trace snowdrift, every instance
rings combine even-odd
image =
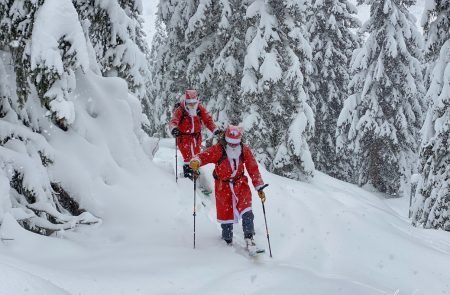
[[[108,131],[112,139],[125,130],[124,126],[113,132],[106,118],[104,123],[97,126],[99,132],[107,134],[94,144],[79,137],[85,147],[98,148],[101,153],[92,154],[91,162],[84,162],[74,171],[82,174],[88,185],[83,190],[91,190],[96,211],[103,219],[103,225],[81,228],[76,232],[67,232],[60,238],[43,238],[15,226],[2,227],[1,236],[15,239],[0,246],[0,262],[50,281],[51,285],[73,294],[312,294],[322,295],[337,294],[353,295],[368,294],[445,294],[449,287],[448,259],[450,255],[450,238],[447,233],[413,228],[406,217],[408,200],[400,199],[387,200],[376,194],[318,173],[311,183],[297,182],[262,171],[264,179],[268,183],[266,208],[274,259],[267,256],[251,259],[235,248],[225,246],[215,221],[214,202],[199,192],[197,206],[197,248],[193,250],[193,185],[189,180],[181,179],[175,184],[173,139],[161,140],[153,160],[139,148],[139,141],[131,134],[129,140],[108,142]],[[267,248],[262,211],[255,193],[254,198],[256,237],[258,244]],[[130,157],[131,164],[119,164],[123,158],[110,152],[112,142],[128,152],[119,155]],[[203,183],[212,184],[211,165],[203,169]],[[81,157],[85,150],[71,147],[71,155]],[[86,169],[101,159],[112,166],[93,165],[95,170]],[[243,232],[238,224],[235,228],[235,234],[238,238]],[[133,133],[130,122],[128,132]],[[64,145],[64,141],[59,139],[58,144]],[[41,249],[37,254],[31,249]]]

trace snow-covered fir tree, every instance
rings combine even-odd
[[[10,39],[11,35],[11,20],[9,16],[9,1],[7,0],[0,0],[0,45],[3,49],[4,48],[9,44],[7,43],[12,41]]]
[[[163,44],[159,46],[157,58],[157,67],[153,75],[153,86],[157,93],[153,97],[152,105],[156,108],[154,114],[154,119],[157,125],[152,128],[161,136],[165,136],[168,134],[167,123],[172,113],[174,106],[179,100],[185,89],[194,87],[193,85],[189,85],[187,75],[186,76],[188,57],[187,42],[185,38],[185,33],[189,20],[196,10],[196,1],[190,0],[160,0],[158,8],[158,15],[165,27],[167,38]]]
[[[344,101],[348,97],[349,68],[352,52],[361,44],[358,37],[352,30],[360,28],[360,22],[356,17],[357,9],[347,0],[313,0],[308,22],[308,31],[311,37],[311,44],[313,52],[313,61],[314,71],[312,78],[315,84],[315,89],[309,89],[310,101],[315,113],[315,133],[310,145],[316,169],[335,177],[340,177],[336,155],[336,132],[337,120]]]
[[[76,70],[85,68],[87,59],[84,38],[77,16],[70,1],[62,1],[61,8],[63,16],[67,17],[66,25],[57,26],[51,25],[51,20],[47,19],[56,10],[54,1],[19,1],[3,2],[1,23],[4,36],[2,45],[11,52],[16,73],[17,83],[17,94],[21,103],[25,103],[32,91],[36,91],[42,103],[49,111],[51,117],[60,128],[65,129],[74,121],[73,107],[70,96],[74,85],[74,74]]]
[[[43,1],[14,1],[0,0],[0,30],[0,44],[4,49],[7,48],[11,51],[14,62],[17,66],[17,83],[22,86],[17,89],[17,94],[21,102],[24,103],[28,96],[30,91],[29,82],[29,78],[31,74],[30,53],[25,51],[31,41],[31,36],[34,24],[35,14],[39,7],[42,5]]]
[[[86,30],[92,44],[101,73],[105,76],[121,77],[127,81],[130,92],[138,97],[145,112],[147,117],[150,117],[149,111],[150,101],[149,95],[150,89],[146,89],[150,84],[150,74],[149,65],[150,51],[145,40],[145,34],[143,31],[142,6],[141,0],[102,0],[98,1],[88,0],[72,0],[78,12],[80,19],[86,24],[82,27]],[[149,129],[149,120],[143,117],[142,121],[145,128]]]
[[[430,104],[422,131],[422,140],[420,154],[419,177],[412,209],[412,220],[414,225],[429,228],[438,228],[450,231],[450,25],[450,0],[435,0],[430,2],[424,15],[425,23],[425,31],[427,43],[426,52],[430,62],[434,65],[430,74],[430,83],[427,93],[427,100]],[[436,55],[436,59],[431,58]]]
[[[240,83],[242,78],[242,70],[244,62],[245,48],[245,33],[248,26],[248,21],[245,15],[250,1],[234,0],[211,1],[208,6],[201,3],[189,21],[186,36],[191,41],[187,76],[191,85],[196,85],[208,100],[208,106],[219,126],[225,126],[229,123],[238,124],[242,119],[242,107]]]
[[[216,116],[219,125],[225,126],[228,123],[236,124],[242,121],[243,112],[243,102],[241,98],[241,83],[243,71],[245,51],[246,31],[249,26],[249,22],[245,14],[251,1],[245,1],[233,0],[231,1],[222,1],[222,7],[220,20],[218,24],[218,30],[217,43],[219,46],[219,51],[213,62],[213,76],[211,80],[216,86],[216,91],[211,98],[213,103],[211,109]]]
[[[249,7],[246,14],[252,24],[248,29],[246,33],[247,48],[244,63],[244,71],[241,85],[243,96],[243,106],[245,106],[244,125],[248,133],[247,140],[255,151],[257,158],[271,170],[278,174],[297,179],[308,179],[313,176],[314,167],[307,142],[311,135],[314,127],[313,113],[307,102],[308,98],[307,93],[304,88],[304,75],[312,74],[311,57],[311,48],[305,34],[305,13],[308,1],[272,1],[256,0]]]
[[[423,26],[425,39],[425,68],[426,66],[425,83],[427,90],[430,85],[430,77],[435,65],[436,60],[439,58],[440,50],[446,41],[446,36],[448,36],[448,27],[450,27],[450,20],[446,14],[440,12],[445,11],[445,7],[448,2],[444,0],[440,1],[431,0],[425,2],[425,10],[422,16],[421,25]]]
[[[358,2],[371,5],[370,19],[364,24],[362,30],[370,35],[362,47],[355,52],[351,64],[352,77],[349,85],[350,95],[346,100],[338,121],[337,151],[341,161],[348,165],[343,173],[349,176],[347,180],[363,185],[370,184],[380,191],[394,195],[409,195],[410,191],[409,181],[416,162],[418,131],[422,123],[423,99],[424,91],[421,64],[422,37],[416,29],[414,17],[408,12],[407,7],[416,1],[386,0],[367,0]]]
[[[128,72],[128,77],[124,77],[128,82],[130,90],[138,97],[141,102],[142,109],[145,116],[142,121],[143,129],[148,133],[150,133],[150,120],[153,116],[151,109],[151,88],[150,53],[150,49],[146,39],[146,34],[144,31],[144,20],[142,16],[143,10],[142,0],[119,0],[119,4],[125,11],[127,15],[132,21],[133,26],[130,34],[133,38],[129,38],[137,45],[137,52],[131,54],[138,55],[138,58],[134,58],[134,62],[127,62]],[[145,57],[145,61],[143,61],[142,57]],[[145,62],[142,64],[137,64],[140,62]]]
[[[45,136],[44,131],[49,128],[57,128],[45,118],[47,114],[60,129],[66,130],[75,119],[72,91],[75,86],[75,73],[88,68],[86,41],[76,12],[70,0],[47,0],[45,1],[9,1],[1,3],[2,12],[0,22],[4,38],[0,44],[0,179],[2,190],[1,195],[0,214],[10,213],[27,229],[47,235],[59,230],[72,228],[79,223],[97,222],[94,217],[81,209],[58,181],[57,176],[49,173],[53,162],[53,151]]]
[[[150,133],[158,137],[158,134],[166,123],[160,121],[161,117],[156,114],[162,114],[163,112],[165,100],[158,96],[161,92],[160,86],[162,86],[161,75],[158,75],[158,69],[162,68],[163,59],[159,59],[159,51],[166,46],[167,34],[163,23],[160,17],[161,16],[157,16],[155,23],[155,33],[153,37],[152,42],[150,53],[150,63],[149,65],[151,73],[152,78],[150,88],[150,95],[149,97],[151,101],[150,106],[150,112],[153,114],[150,118]]]
[[[245,14],[248,1],[226,0],[218,1],[201,1],[197,3],[193,1],[160,1],[159,16],[164,23],[167,34],[167,39],[158,51],[157,66],[153,86],[158,90],[153,104],[156,108],[159,133],[164,134],[164,129],[173,107],[186,87],[198,89],[201,100],[207,107],[213,115],[219,126],[224,126],[231,121],[236,122],[241,121],[240,89],[239,85],[242,77],[243,58],[245,51]],[[159,39],[155,39],[153,43],[161,43]]]

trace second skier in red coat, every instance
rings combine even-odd
[[[198,95],[196,90],[186,90],[185,95],[181,102],[179,107],[175,111],[169,123],[171,134],[177,138],[177,145],[184,159],[184,164],[183,168],[185,177],[192,178],[192,171],[189,166],[189,162],[195,154],[199,153],[201,149],[202,137],[201,131],[202,123],[212,132],[216,135],[221,132],[215,124],[211,116],[203,105],[199,103]]]

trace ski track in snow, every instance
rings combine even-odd
[[[67,232],[60,238],[42,237],[23,230],[12,220],[7,219],[1,227],[0,236],[15,239],[0,243],[0,273],[8,273],[13,268],[32,278],[31,286],[23,286],[24,294],[267,294],[398,294],[448,294],[450,278],[447,267],[450,256],[450,238],[446,232],[412,228],[405,217],[397,213],[401,205],[407,211],[407,200],[384,200],[373,193],[318,173],[311,183],[297,182],[268,173],[261,168],[264,180],[271,185],[266,190],[268,198],[266,208],[274,259],[269,259],[262,209],[255,193],[254,200],[256,242],[267,249],[264,256],[253,259],[221,241],[219,228],[215,221],[214,200],[206,200],[207,208],[199,203],[205,199],[199,192],[197,197],[196,238],[197,249],[193,249],[193,186],[191,181],[181,178],[176,185],[173,172],[174,151],[169,140],[163,140],[147,174],[133,175],[121,180],[128,186],[115,185],[116,193],[101,199],[104,205],[103,225],[82,228],[74,232]],[[202,181],[212,183],[211,171],[213,167],[209,165],[203,169]],[[240,224],[235,226],[235,235],[240,236],[242,232]],[[0,276],[0,286],[4,286],[5,276]],[[395,210],[388,205],[395,202]],[[33,253],[39,248],[39,256]]]

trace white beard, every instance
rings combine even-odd
[[[240,157],[242,150],[241,145],[237,145],[239,146],[233,148],[228,145],[226,147],[226,151],[227,155],[230,160],[233,159],[238,159]]]
[[[189,115],[190,116],[192,117],[197,116],[197,107],[191,109],[191,108],[186,107],[186,109]]]

